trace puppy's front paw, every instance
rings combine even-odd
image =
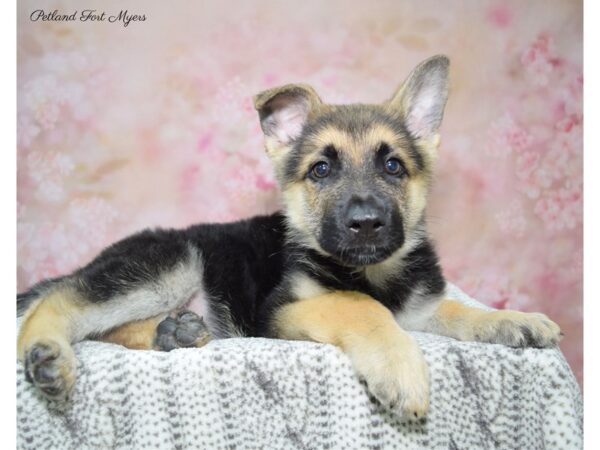
[[[485,313],[479,320],[474,330],[474,339],[478,341],[501,344],[513,347],[530,347],[543,348],[555,346],[563,336],[559,326],[542,313],[526,313],[508,310],[503,310]]]
[[[178,348],[200,347],[206,344],[210,339],[210,334],[202,318],[193,312],[186,310],[182,310],[174,317],[168,317],[161,322],[156,329],[155,341],[155,346],[158,350],[169,351]]]
[[[75,373],[76,361],[72,349],[68,346],[61,345],[55,341],[47,340],[36,342],[25,350],[24,365],[26,379],[32,383],[44,396],[50,400],[59,402],[66,401],[71,390],[75,382]]]
[[[381,348],[371,348],[356,357],[354,363],[359,374],[366,382],[369,390],[376,399],[383,405],[413,418],[419,418],[425,415],[429,407],[429,374],[427,364],[417,343],[408,335],[404,335],[397,342],[384,344]]]

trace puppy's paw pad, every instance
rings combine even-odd
[[[34,344],[26,351],[25,358],[25,373],[27,380],[34,384],[44,396],[51,400],[60,401],[66,400],[75,380],[74,373],[74,359],[71,354],[71,350],[61,347],[58,343],[51,341],[47,341]]]
[[[168,317],[161,322],[157,328],[155,338],[155,345],[159,350],[168,351],[179,348],[199,347],[206,344],[210,339],[210,334],[202,318],[190,311],[184,310],[178,313],[175,317]]]
[[[558,344],[562,338],[563,334],[559,326],[543,314],[537,313],[526,313],[514,311],[497,311],[489,313],[486,319],[482,330],[477,337],[486,342],[496,343],[514,347],[526,347],[545,348],[554,346]]]

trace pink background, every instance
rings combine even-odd
[[[104,1],[18,1],[18,284],[20,291],[44,277],[60,275],[84,263],[106,245],[146,226],[183,226],[200,221],[227,221],[276,210],[278,193],[263,148],[257,117],[251,105],[251,96],[264,88],[288,82],[309,82],[329,102],[374,102],[386,99],[417,62],[436,53],[451,56],[451,94],[442,129],[442,147],[429,209],[431,229],[438,245],[446,275],[470,294],[495,307],[545,312],[561,325],[566,335],[561,347],[581,382],[582,370],[582,6],[580,1],[313,1],[214,1],[196,2],[126,1],[129,14],[145,14],[147,21],[130,23],[30,22],[29,13],[38,8],[66,13],[88,8],[116,15],[125,3]]]

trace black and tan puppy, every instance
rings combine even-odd
[[[388,102],[378,105],[325,105],[312,88],[304,85],[289,85],[269,90],[255,97],[255,103],[282,193],[284,208],[282,213],[229,224],[193,226],[184,230],[148,230],[112,245],[86,266],[69,275],[41,283],[18,297],[18,308],[23,318],[18,340],[18,357],[24,364],[28,379],[49,399],[66,399],[75,381],[76,361],[71,344],[86,338],[102,339],[135,348],[168,350],[205,344],[208,331],[213,337],[254,336],[310,340],[338,345],[348,356],[374,396],[384,404],[417,417],[427,412],[429,393],[428,369],[420,350],[408,330],[426,331],[454,338],[515,346],[553,347],[560,339],[560,328],[542,314],[479,310],[445,298],[445,284],[434,248],[428,239],[424,213],[439,141],[438,132],[448,92],[448,58],[439,55],[420,64]]]

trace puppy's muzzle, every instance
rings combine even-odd
[[[343,219],[347,241],[359,244],[368,244],[379,240],[386,234],[390,222],[390,218],[384,207],[375,197],[371,196],[362,197],[358,196],[353,196],[347,203]]]

